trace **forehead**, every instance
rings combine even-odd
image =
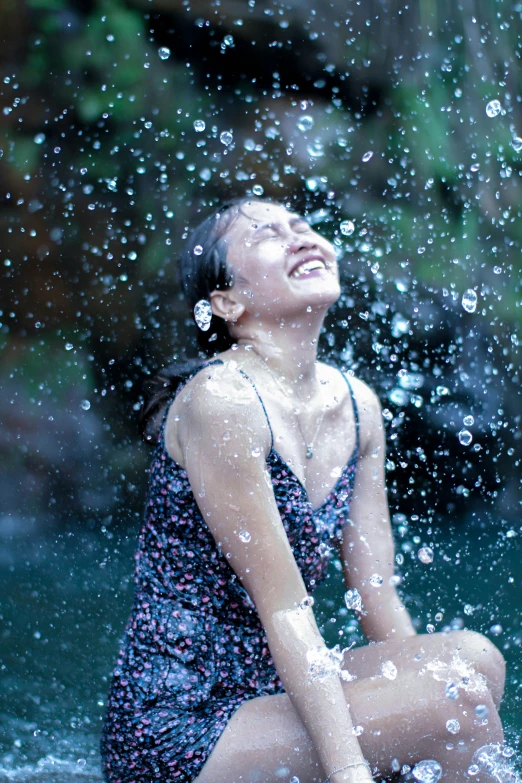
[[[232,235],[246,234],[250,233],[263,225],[275,223],[283,223],[291,220],[302,219],[296,213],[287,209],[282,205],[270,203],[252,201],[242,205],[237,217],[228,233]]]

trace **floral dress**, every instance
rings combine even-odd
[[[188,783],[196,778],[234,712],[245,701],[263,695],[279,694],[284,692],[269,651],[266,635],[250,598],[217,545],[200,512],[185,470],[170,457],[163,441],[163,426],[151,465],[148,495],[136,559],[134,602],[112,680],[101,744],[104,772],[108,783]],[[344,376],[350,390],[356,425],[356,444],[351,457],[324,503],[314,509],[302,484],[272,444],[266,460],[280,517],[309,594],[324,580],[332,553],[348,516],[359,448],[359,424],[356,402],[348,379]]]

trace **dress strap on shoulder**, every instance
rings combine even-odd
[[[265,405],[261,396],[255,384],[248,374],[238,367],[239,373],[250,383],[254,390],[258,398],[263,410],[266,419],[270,434],[271,441],[270,448],[273,449],[274,443],[273,433],[271,425]]]
[[[169,399],[162,414],[158,434],[158,441],[163,447],[165,444],[164,438],[165,432],[165,427],[166,421],[170,407],[173,401],[190,380],[204,368],[210,365],[217,364],[224,364],[223,360],[219,359],[214,359],[205,361],[197,365],[178,386]]]
[[[357,403],[353,389],[349,379],[346,373],[342,372],[343,377],[345,380],[349,390],[351,397],[353,410],[356,429],[356,442],[355,447],[358,454],[360,443],[360,428],[358,408]]]

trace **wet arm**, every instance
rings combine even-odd
[[[381,641],[393,638],[405,638],[416,634],[411,619],[400,598],[393,582],[395,553],[386,494],[384,469],[385,451],[385,438],[379,401],[376,396],[366,385],[359,382],[357,386],[361,429],[361,446],[349,519],[343,532],[342,555],[346,584],[349,589],[356,588],[361,595],[363,610],[359,618],[364,633],[370,641]]]

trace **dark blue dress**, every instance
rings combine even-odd
[[[230,718],[241,703],[258,696],[283,693],[283,687],[270,656],[266,636],[252,602],[217,545],[197,506],[186,472],[169,455],[163,442],[163,429],[151,464],[148,498],[136,558],[134,602],[113,676],[102,739],[102,755],[106,779],[112,783],[188,783],[197,777]],[[356,443],[353,454],[322,506],[313,510],[305,489],[272,444],[266,461],[280,515],[297,563],[309,594],[325,578],[327,567],[349,511],[359,447],[359,426],[356,402],[348,380],[356,424]]]

